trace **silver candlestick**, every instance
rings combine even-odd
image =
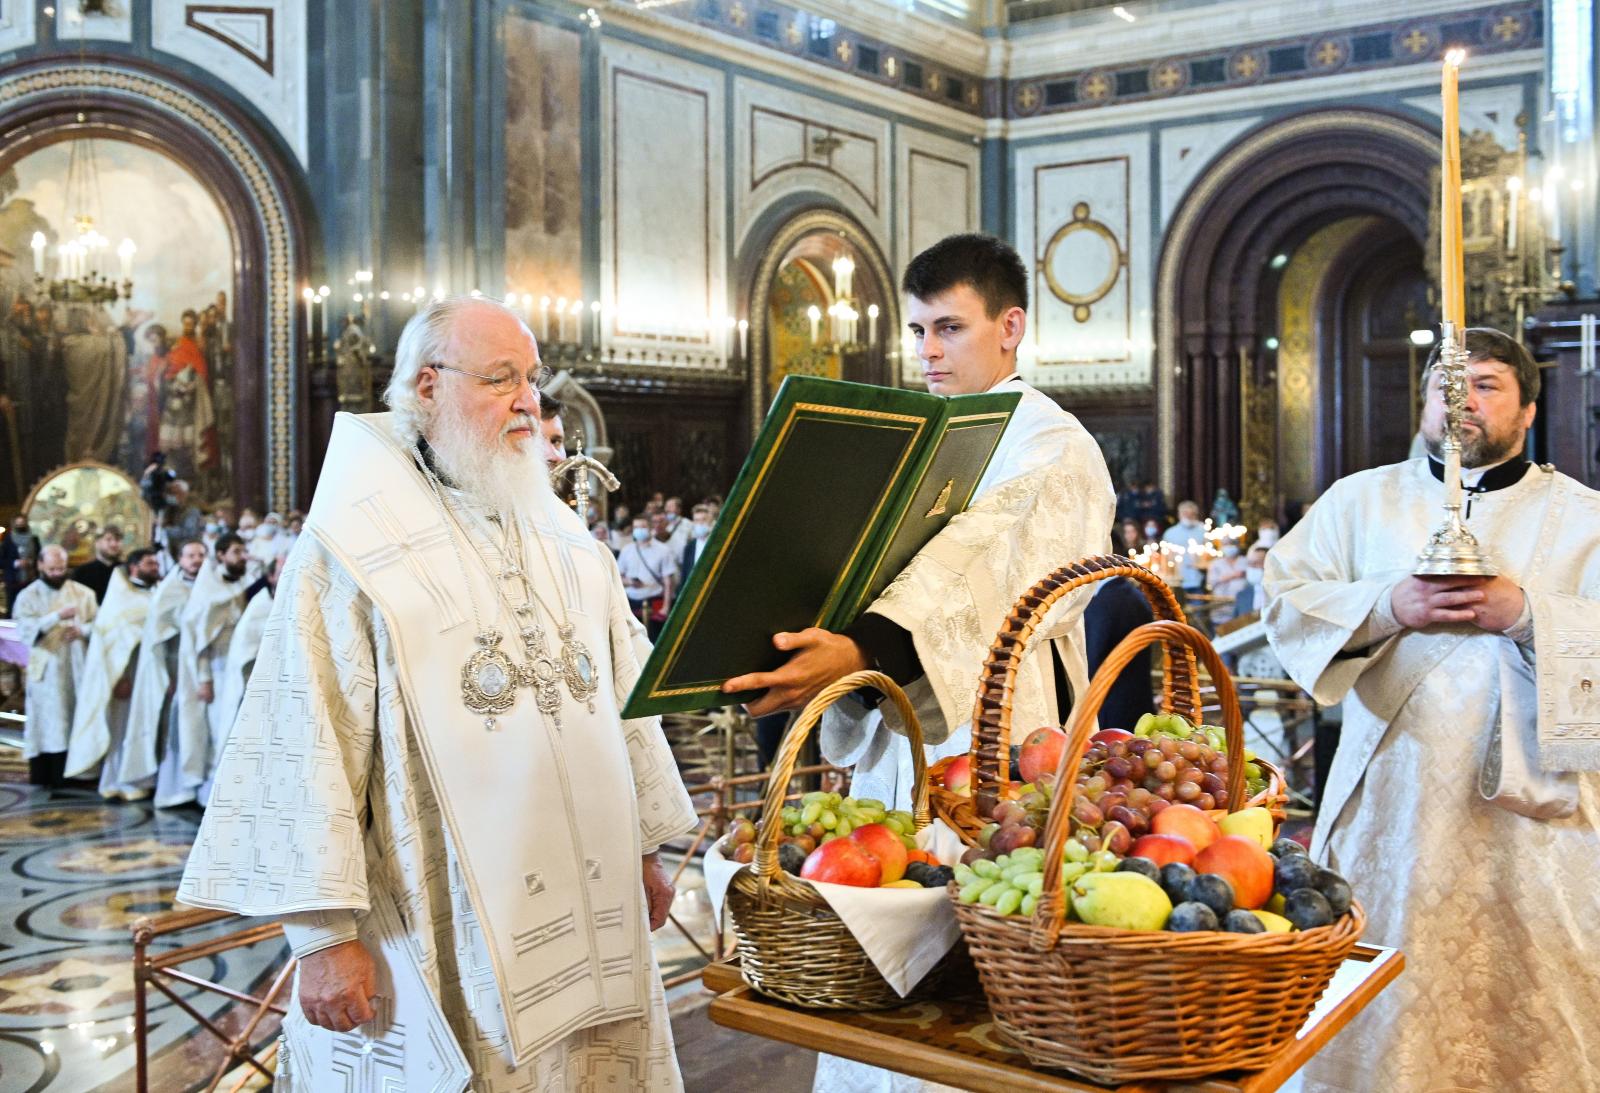
[[[1484,556],[1476,540],[1461,519],[1463,488],[1461,481],[1461,455],[1462,423],[1466,402],[1468,352],[1454,322],[1443,322],[1438,365],[1446,415],[1446,422],[1441,444],[1441,455],[1444,463],[1445,521],[1432,535],[1420,555],[1414,572],[1415,576],[1494,576],[1497,570]]]
[[[620,482],[603,463],[584,453],[582,431],[575,431],[574,436],[575,453],[558,463],[550,473],[553,488],[559,488],[568,477],[572,478],[576,512],[587,527],[590,496],[590,472],[594,473],[609,492],[620,488]]]

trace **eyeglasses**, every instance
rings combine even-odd
[[[536,392],[550,379],[550,372],[542,363],[526,375],[509,365],[503,365],[491,374],[485,374],[441,363],[433,362],[425,365],[439,370],[450,371],[472,377],[489,386],[498,395],[511,395],[518,391],[524,381]]]

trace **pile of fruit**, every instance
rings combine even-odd
[[[909,812],[887,810],[881,801],[843,797],[837,793],[812,792],[802,797],[798,805],[785,807],[780,816],[783,828],[779,850],[779,865],[785,872],[808,879],[860,887],[934,888],[947,886],[954,872],[915,845],[913,819]],[[727,859],[744,865],[754,860],[755,825],[746,818],[734,822],[715,848]]]
[[[1108,728],[1095,734],[1078,768],[1071,821],[1072,833],[1091,852],[1106,848],[1119,856],[1129,854],[1136,839],[1164,829],[1155,822],[1160,815],[1174,805],[1189,805],[1198,810],[1224,809],[1228,806],[1227,767],[1223,729],[1209,726],[1195,727],[1178,714],[1146,714],[1133,732]],[[1063,731],[1047,726],[1036,730],[1012,752],[1013,776],[1023,784],[1011,786],[1012,794],[995,806],[974,850],[966,860],[997,857],[1040,842],[1055,788],[1055,770],[1068,741]],[[1264,773],[1246,749],[1244,769],[1247,800],[1266,788]],[[961,792],[970,780],[970,769],[953,763],[946,771],[947,787]]]

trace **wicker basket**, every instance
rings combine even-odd
[[[1174,933],[1127,931],[1066,922],[1061,866],[1076,783],[1063,776],[1044,838],[1044,890],[1033,917],[1003,916],[980,904],[960,904],[954,886],[949,891],[997,1025],[1037,1065],[1062,1068],[1108,1085],[1145,1079],[1199,1077],[1234,1068],[1257,1069],[1269,1063],[1295,1036],[1335,972],[1359,938],[1365,919],[1359,904],[1331,926],[1287,934]],[[1075,771],[1090,742],[1095,716],[1119,670],[1141,650],[1159,641],[1168,647],[1169,662],[1197,659],[1208,668],[1220,698],[1227,743],[1230,800],[1245,804],[1236,790],[1243,784],[1242,719],[1231,679],[1204,635],[1184,624],[1164,620],[1140,627],[1112,651],[1077,708],[1059,771]],[[995,649],[982,680],[980,710],[1003,738],[1020,649],[1016,643]],[[1026,633],[1028,618],[1020,618],[1016,631]]]
[[[880,974],[851,932],[809,882],[781,870],[778,861],[782,809],[795,763],[806,737],[833,702],[863,687],[876,688],[896,705],[907,727],[915,778],[912,814],[917,831],[928,826],[927,778],[920,726],[904,693],[888,676],[867,670],[845,676],[819,693],[804,709],[786,735],[772,767],[756,842],[754,868],[736,874],[725,899],[736,937],[742,976],[755,990],[783,1001],[810,1008],[863,1010],[890,1008],[937,992],[948,976],[965,966],[970,987],[971,965],[960,942],[905,998],[899,995]]]
[[[1050,608],[1069,593],[1099,581],[1123,576],[1135,582],[1145,595],[1157,620],[1185,621],[1183,611],[1167,584],[1145,567],[1119,555],[1093,556],[1053,571],[1021,597],[1004,622],[994,649],[1023,650]],[[985,702],[995,699],[980,691],[972,736],[973,796],[962,796],[943,787],[944,773],[957,756],[938,761],[929,771],[929,800],[933,813],[957,831],[969,845],[975,845],[989,813],[1010,781],[1010,718],[999,723],[982,717]],[[1192,651],[1173,651],[1164,643],[1162,712],[1178,712],[1199,724],[1202,708],[1197,666]],[[1279,772],[1269,764],[1261,764],[1269,787],[1246,804],[1267,805],[1280,823],[1287,800],[1286,786]]]

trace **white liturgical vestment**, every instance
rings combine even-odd
[[[250,583],[246,576],[230,580],[214,555],[202,566],[181,615],[177,683],[174,699],[183,740],[206,742],[188,750],[186,756],[196,761],[194,766],[186,765],[182,773],[186,789],[197,772],[201,779],[193,785],[202,804],[207,803],[206,788],[231,725],[233,712],[217,701],[224,689],[228,650],[235,627],[244,610],[244,595]],[[212,702],[201,701],[198,690],[202,683],[212,684]]]
[[[1015,376],[990,389],[994,392],[1018,391],[1023,395],[967,509],[956,516],[919,552],[869,609],[910,632],[925,676],[907,686],[928,743],[928,762],[969,750],[971,712],[982,665],[1005,616],[1023,592],[1054,569],[1108,550],[1116,500],[1105,462],[1094,439],[1072,415]],[[889,706],[864,714],[847,702],[832,706],[822,721],[821,748],[829,762],[856,768],[851,793],[909,808],[912,780],[909,744]],[[1060,724],[1050,647],[1053,642],[1076,695],[1088,687],[1081,616],[1090,594],[1087,589],[1060,602],[1036,633],[1038,639],[1021,665],[1014,699],[1013,742],[1039,726]]]
[[[115,697],[115,688],[136,665],[139,646],[155,589],[133,585],[120,565],[113,571],[104,603],[99,606],[94,633],[87,648],[85,673],[78,694],[65,773],[68,778],[89,775],[102,761],[107,759],[100,783],[102,796],[141,791],[144,787],[122,782],[117,776],[131,699]]]
[[[1600,801],[1589,747],[1600,738],[1600,703],[1583,699],[1600,688],[1600,494],[1549,468],[1530,467],[1515,483],[1472,495],[1466,525],[1500,573],[1523,588],[1530,622],[1496,634],[1465,624],[1406,630],[1393,618],[1389,591],[1410,573],[1431,531],[1442,522],[1443,488],[1424,458],[1356,474],[1335,484],[1268,554],[1264,584],[1270,602],[1264,616],[1271,645],[1290,676],[1325,706],[1343,702],[1343,729],[1315,828],[1312,852],[1348,878],[1369,919],[1364,941],[1404,950],[1406,971],[1307,1065],[1307,1090],[1592,1090],[1600,1088],[1600,887]],[[1479,782],[1493,743],[1499,750],[1498,768],[1538,772],[1541,748],[1547,777],[1560,780],[1554,806],[1524,799],[1504,805],[1486,800]],[[1580,773],[1557,774],[1572,759]]]
[[[30,759],[44,753],[67,753],[78,691],[84,672],[88,641],[98,609],[93,590],[68,578],[59,589],[53,589],[41,578],[26,586],[18,595],[12,613],[21,640],[30,647],[25,689],[24,757]],[[76,611],[75,619],[62,619],[61,613],[70,608]]]
[[[144,625],[123,746],[107,756],[107,773],[121,785],[155,786],[155,805],[167,808],[193,801],[204,776],[210,737],[201,718],[192,718],[189,722],[197,731],[186,738],[172,688],[179,675],[180,620],[195,583],[179,568],[173,567],[158,585]]]
[[[251,682],[228,740],[179,899],[243,914],[337,921],[355,911],[361,939],[380,965],[379,1018],[348,1034],[310,1027],[295,1000],[285,1024],[284,1068],[292,1090],[317,1089],[320,1076],[336,1070],[354,1075],[350,1089],[462,1089],[476,1092],[680,1088],[658,975],[651,960],[639,858],[697,822],[657,718],[622,722],[618,713],[648,648],[629,613],[612,558],[553,495],[537,493],[520,560],[505,555],[496,521],[463,497],[448,500],[470,537],[463,543],[385,415],[338,416],[322,478],[302,536],[285,562]],[[522,604],[520,568],[547,606],[566,615],[600,685],[589,709],[564,688],[557,718],[542,716],[528,687],[515,686],[515,705],[488,718],[465,707],[463,673],[484,629],[502,634],[501,650],[522,663],[518,621],[500,597]],[[552,653],[560,654],[556,623],[539,614]]]

